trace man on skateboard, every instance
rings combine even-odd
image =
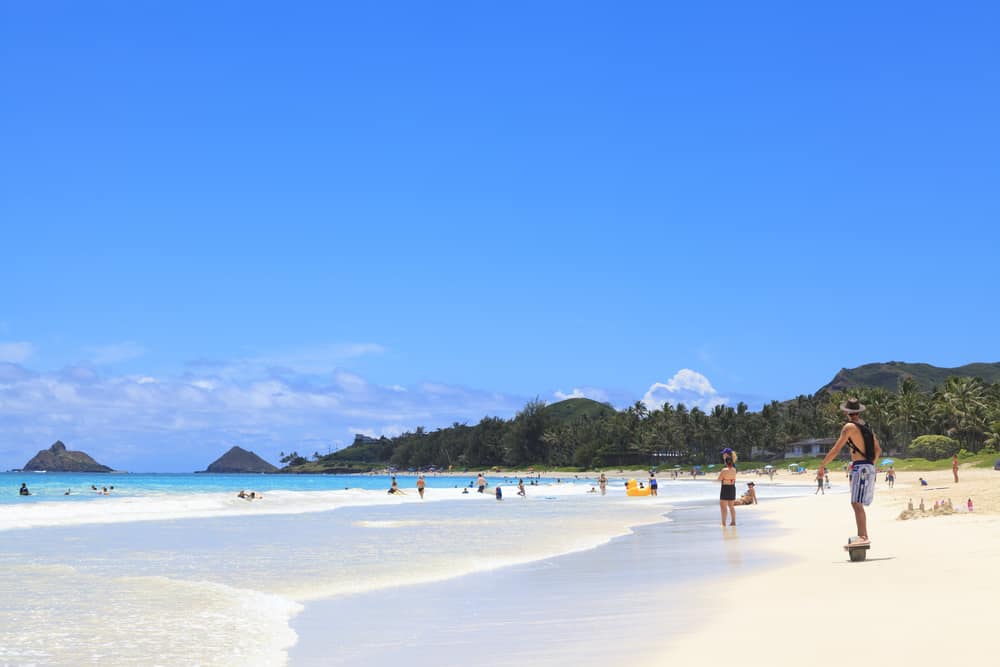
[[[818,475],[824,474],[826,465],[837,456],[841,449],[847,444],[850,448],[851,463],[850,472],[851,505],[854,512],[857,528],[857,538],[850,541],[850,547],[866,546],[870,543],[867,527],[867,520],[865,506],[870,505],[873,499],[876,476],[875,462],[881,455],[881,449],[878,439],[865,421],[861,419],[860,413],[866,409],[857,398],[851,398],[841,404],[840,408],[846,415],[848,421],[844,426],[838,439],[819,467]]]

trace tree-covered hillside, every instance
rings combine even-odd
[[[848,394],[836,391],[801,396],[786,402],[773,401],[756,413],[743,404],[715,407],[710,411],[669,404],[651,411],[641,401],[621,411],[587,399],[572,399],[547,406],[537,399],[528,403],[514,418],[485,417],[475,425],[457,423],[429,433],[422,427],[394,438],[371,439],[359,436],[352,446],[309,462],[295,454],[285,457],[294,462],[286,471],[317,471],[391,465],[401,468],[462,468],[543,466],[548,467],[664,466],[715,463],[723,446],[735,448],[743,459],[780,458],[786,444],[802,439],[836,436],[845,420],[838,407]],[[881,387],[852,386],[849,392],[868,407],[863,417],[873,426],[887,452],[904,456],[917,436],[938,435],[932,450],[915,452],[929,458],[948,456],[962,448],[970,452],[995,451],[1000,447],[1000,381],[989,384],[975,377],[948,377],[934,391],[922,391],[916,379],[906,376],[899,380],[894,392]]]
[[[930,392],[943,385],[949,377],[978,378],[988,384],[1000,381],[1000,363],[975,363],[953,368],[944,368],[922,363],[891,362],[866,364],[852,369],[841,369],[830,383],[821,388],[816,393],[844,391],[854,387],[879,388],[894,392],[904,378],[912,378],[921,391]]]

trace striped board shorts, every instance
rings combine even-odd
[[[866,506],[870,505],[873,501],[874,491],[876,480],[876,472],[874,464],[863,462],[856,462],[852,464],[850,472],[850,481],[851,503],[860,503]]]

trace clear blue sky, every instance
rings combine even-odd
[[[58,437],[113,467],[132,470],[199,470],[235,443],[276,461],[278,451],[310,452],[349,443],[353,433],[391,434],[420,425],[434,428],[491,414],[509,417],[529,399],[583,394],[621,406],[643,399],[751,403],[814,392],[841,368],[890,359],[948,366],[999,360],[996,270],[1000,213],[1000,13],[994,3],[709,3],[504,3],[4,2],[0,15],[0,469],[19,466]]]

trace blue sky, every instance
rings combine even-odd
[[[515,413],[528,399],[586,395],[623,406],[638,400],[760,403],[815,391],[841,368],[890,359],[951,366],[999,359],[996,260],[1000,206],[1000,48],[994,36],[999,12],[989,3],[837,3],[824,8],[794,3],[486,3],[8,3],[0,10],[0,469],[18,467],[57,438],[120,470],[199,470],[237,443],[275,462],[279,451],[322,452],[350,442],[355,431],[379,435]]]

